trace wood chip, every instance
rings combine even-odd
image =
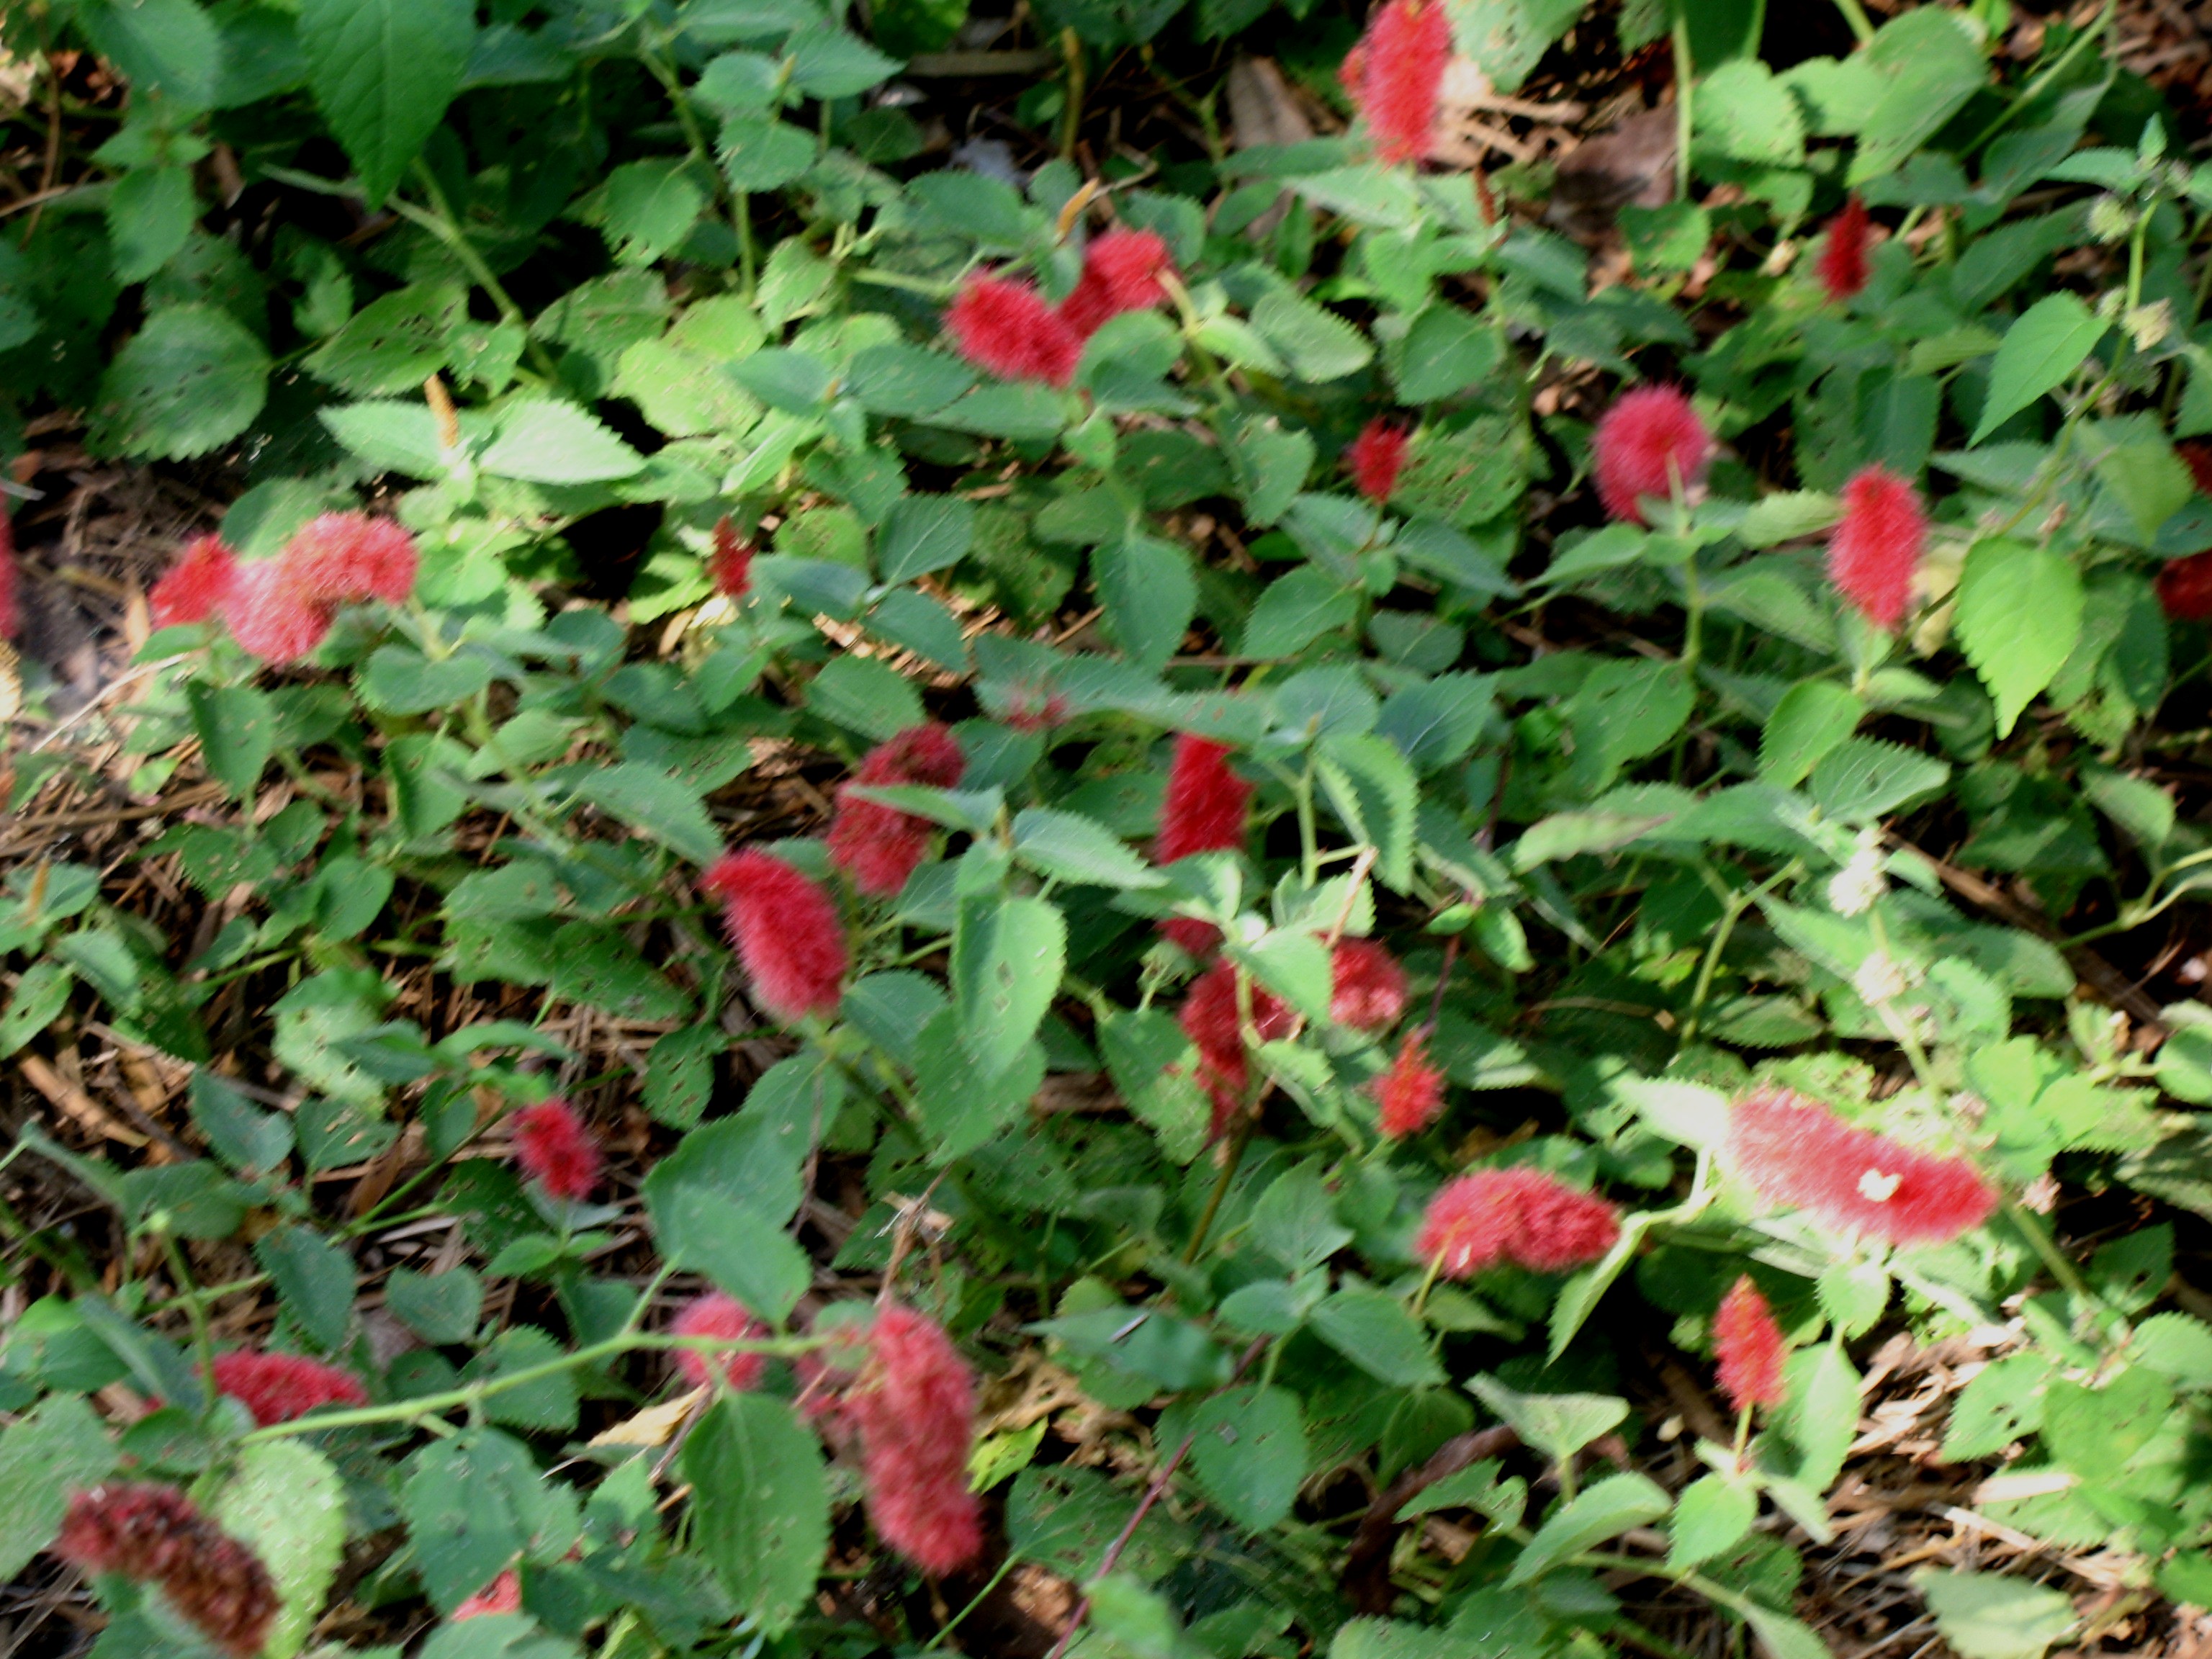
[[[645,1410],[599,1432],[586,1443],[594,1446],[656,1446],[666,1443],[688,1416],[706,1399],[710,1390],[702,1387]]]
[[[26,1053],[19,1061],[21,1075],[50,1103],[86,1130],[132,1148],[148,1146],[148,1137],[120,1121],[80,1088],[68,1082],[41,1056]]]

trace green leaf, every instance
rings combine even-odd
[[[1357,839],[1376,847],[1376,877],[1393,890],[1403,892],[1411,887],[1413,826],[1419,786],[1410,763],[1393,743],[1370,733],[1335,732],[1324,736],[1318,745],[1317,769],[1331,806]]]
[[[1224,1392],[1202,1403],[1193,1415],[1189,1432],[1194,1433],[1192,1456],[1198,1480],[1210,1498],[1248,1532],[1260,1532],[1287,1517],[1308,1468],[1308,1447],[1298,1397],[1279,1386],[1246,1386]]]
[[[2111,325],[2096,316],[2072,293],[2062,290],[2045,296],[2014,321],[2008,330],[1992,362],[1989,386],[1971,443],[1978,445],[2005,420],[2066,383],[2107,331]]]
[[[1863,63],[1880,76],[1881,94],[1858,128],[1858,146],[1844,182],[1853,187],[1896,170],[1987,82],[1988,71],[1981,49],[1963,16],[1939,8],[1921,8],[1892,20],[1844,68]]]
[[[684,1478],[692,1484],[696,1534],[701,1547],[744,1616],[752,1619],[769,1638],[780,1637],[811,1601],[829,1540],[829,1503],[822,1460],[815,1438],[786,1402],[754,1393],[731,1395],[716,1402],[686,1440],[682,1455]]]
[[[208,769],[220,781],[234,799],[249,799],[274,750],[277,716],[268,696],[250,684],[220,686],[193,680],[185,688],[187,703]]]
[[[1032,1039],[1022,1048],[1005,1071],[992,1078],[981,1077],[963,1042],[957,1012],[947,1006],[933,1014],[915,1035],[914,1044],[915,1095],[921,1122],[931,1139],[934,1156],[939,1163],[965,1156],[1017,1124],[1044,1080],[1046,1061],[1042,1045]]]
[[[1515,870],[1525,872],[1543,863],[1559,861],[1588,854],[1603,852],[1624,846],[1668,821],[1666,817],[1604,810],[1591,810],[1553,814],[1531,825],[1510,850],[1510,858]]]
[[[567,1370],[548,1372],[488,1395],[483,1403],[484,1414],[496,1423],[532,1430],[572,1431],[576,1425],[579,1401],[575,1371]],[[515,1324],[502,1331],[471,1360],[462,1374],[467,1382],[488,1381],[536,1370],[560,1358],[563,1351],[548,1333],[533,1326]],[[487,1271],[501,1272],[501,1265],[496,1259]]]
[[[1841,503],[1832,495],[1810,490],[1772,493],[1762,497],[1745,514],[1736,530],[1737,538],[1747,547],[1762,548],[1818,532],[1832,526],[1841,517]]]
[[[844,377],[845,390],[871,412],[913,418],[934,414],[972,387],[978,379],[975,371],[948,354],[928,350],[902,341],[867,348],[854,356]]]
[[[1763,726],[1759,758],[1759,781],[1783,788],[1796,787],[1828,752],[1850,736],[1866,711],[1860,699],[1841,686],[1827,681],[1808,679],[1791,687],[1778,702]]]
[[[964,1046],[983,1079],[994,1079],[1008,1069],[1035,1033],[1058,989],[1065,962],[1066,927],[1059,908],[1040,897],[1007,897],[994,890],[963,902],[953,936],[950,978]]]
[[[1771,1659],[1833,1659],[1832,1650],[1821,1637],[1794,1616],[1774,1610],[1747,1599],[1738,1609],[1757,1634]]]
[[[790,38],[787,49],[793,83],[809,96],[824,100],[853,97],[886,79],[902,66],[899,62],[841,28],[828,26],[799,31]]]
[[[228,313],[210,305],[194,303],[162,308],[118,352],[101,378],[93,413],[90,442],[99,453],[181,460],[204,453],[241,434],[261,410],[265,398],[270,361],[264,346]]]
[[[1668,1514],[1673,1503],[1662,1488],[1639,1473],[1613,1474],[1590,1486],[1546,1521],[1520,1554],[1505,1582],[1510,1586],[1528,1583],[1566,1559]]]
[[[708,1025],[678,1029],[657,1039],[648,1054],[642,1102],[654,1121],[686,1129],[699,1121],[712,1095],[714,1079],[714,1059],[727,1048],[727,1039],[720,1029]]]
[[[1351,625],[1358,617],[1359,594],[1334,575],[1317,564],[1306,564],[1266,586],[1246,620],[1238,655],[1268,659],[1295,655],[1326,632]]]
[[[1841,822],[1869,823],[1941,789],[1951,775],[1947,763],[1899,744],[1871,738],[1848,738],[1828,752],[1813,769],[1808,789],[1825,815]]]
[[[187,167],[166,166],[131,170],[114,183],[105,204],[117,281],[126,285],[144,280],[163,267],[185,246],[198,212]]]
[[[1731,161],[1765,166],[1796,167],[1803,161],[1805,134],[1797,103],[1787,88],[1755,57],[1727,62],[1700,79],[1692,106],[1701,149],[1707,145]]]
[[[1315,383],[1341,379],[1365,367],[1374,356],[1371,343],[1346,321],[1313,301],[1288,289],[1277,289],[1265,295],[1251,309],[1250,324],[1285,360],[1296,378]]]
[[[459,90],[475,39],[475,7],[471,0],[300,0],[298,31],[311,90],[330,128],[354,164],[369,206],[380,205],[413,163]]]
[[[1467,1386],[1525,1442],[1554,1462],[1562,1462],[1620,1425],[1626,1417],[1627,1402],[1614,1396],[1580,1394],[1525,1394],[1511,1389],[1491,1376],[1480,1374],[1469,1379]]]
[[[2050,683],[2073,650],[2078,639],[2085,602],[2080,574],[2068,558],[2047,548],[2001,537],[1976,543],[1968,553],[1960,586],[1956,626],[1962,647],[1995,702],[1996,733],[2007,736],[2030,701]]]
[[[1497,329],[1457,305],[1440,304],[1426,307],[1412,320],[1402,340],[1391,352],[1392,372],[1402,402],[1417,404],[1451,396],[1492,377],[1503,360],[1503,346]]]
[[[108,58],[136,89],[157,93],[191,109],[207,109],[215,104],[222,67],[222,40],[213,21],[194,0],[92,0],[76,8],[76,21],[102,57]]]
[[[1152,888],[1163,884],[1165,879],[1103,823],[1084,815],[1054,809],[1030,807],[1017,814],[1011,827],[1014,858],[1046,875],[1063,881],[1123,889]]]
[[[623,763],[587,772],[578,782],[577,795],[698,864],[711,863],[723,850],[723,837],[713,824],[696,792],[661,769],[640,763]]]
[[[646,459],[600,422],[573,404],[532,397],[509,404],[500,413],[498,432],[479,459],[480,470],[492,476],[542,483],[576,483],[616,480],[632,477],[644,468]]]
[[[902,583],[953,564],[966,554],[975,540],[974,503],[963,497],[949,495],[902,496],[887,516],[878,543],[878,565],[884,583]]]
[[[824,665],[807,689],[806,703],[812,714],[880,742],[923,721],[925,715],[919,696],[911,683],[878,659],[840,655]]]
[[[448,708],[465,702],[490,684],[495,666],[489,658],[467,650],[433,661],[411,647],[389,643],[378,647],[370,657],[362,674],[362,696],[371,708],[387,713],[408,714]]]
[[[355,1267],[349,1254],[307,1228],[290,1224],[265,1234],[252,1245],[255,1255],[275,1283],[284,1307],[303,1330],[326,1352],[340,1347],[349,1324],[356,1285]]]
[[[1253,1207],[1249,1224],[1254,1240],[1294,1274],[1318,1267],[1353,1238],[1353,1233],[1337,1220],[1332,1199],[1319,1173],[1310,1164],[1292,1169],[1274,1180]]]
[[[1323,1299],[1309,1316],[1312,1328],[1337,1352],[1376,1379],[1396,1387],[1437,1386],[1447,1380],[1421,1328],[1398,1299],[1369,1285],[1348,1285]]]
[[[0,1434],[0,1578],[13,1582],[34,1555],[52,1543],[64,1515],[70,1492],[96,1482],[113,1468],[118,1454],[96,1414],[81,1395],[58,1393],[46,1397]]]
[[[1179,546],[1139,532],[1095,550],[1091,560],[1092,574],[1110,633],[1125,654],[1148,671],[1158,671],[1177,649],[1197,608],[1197,587],[1188,556]]]
[[[1176,1164],[1187,1164],[1203,1149],[1210,1126],[1210,1109],[1196,1079],[1196,1050],[1173,1017],[1158,1009],[1110,1012],[1098,1028],[1101,1050],[1116,1088],[1131,1113],[1155,1131],[1167,1156]]]
[[[787,123],[766,117],[735,117],[724,121],[717,154],[732,190],[741,192],[775,191],[793,181],[815,162],[817,143],[811,134]]]
[[[1576,0],[1451,0],[1447,9],[1458,50],[1474,63],[1499,92],[1516,91],[1553,42],[1571,27],[1582,9]]]
[[[1799,1452],[1800,1462],[1792,1477],[1814,1491],[1825,1490],[1837,1477],[1857,1428],[1860,1380],[1848,1357],[1833,1342],[1790,1356],[1785,1369],[1786,1402],[1780,1418],[1782,1428]]]
[[[2096,427],[2096,435],[2110,443],[2094,460],[2095,475],[2120,502],[2143,542],[2149,543],[2166,521],[2196,494],[2193,477],[2156,424],[2147,419],[2105,422]]]
[[[1923,1567],[1911,1575],[1936,1618],[1937,1628],[1944,1641],[1964,1659],[2038,1659],[2079,1623],[2072,1602],[2057,1590],[2019,1577]]]
[[[416,1454],[398,1499],[423,1584],[434,1605],[448,1612],[511,1565],[526,1547],[557,1558],[579,1534],[571,1488],[544,1480],[526,1445],[501,1431],[479,1429],[428,1445]]]
[[[649,264],[684,241],[707,204],[707,197],[684,162],[670,158],[629,162],[610,172],[603,187],[603,233],[619,264]]]
[[[215,1517],[226,1533],[250,1547],[269,1571],[278,1596],[279,1607],[262,1652],[264,1659],[289,1659],[301,1650],[319,1613],[343,1556],[346,1533],[346,1498],[341,1477],[326,1459],[295,1438],[245,1446],[215,1505]]]
[[[1249,524],[1264,527],[1277,523],[1302,488],[1316,459],[1313,437],[1301,428],[1285,428],[1275,416],[1247,415],[1240,422],[1226,451]]]
[[[1730,1548],[1748,1533],[1758,1514],[1758,1500],[1754,1491],[1715,1473],[1695,1480],[1679,1495],[1670,1525],[1669,1568],[1680,1570],[1692,1567]]]
[[[458,283],[439,282],[413,284],[383,295],[367,305],[303,360],[303,366],[321,380],[359,398],[411,392],[430,374],[447,365],[450,332],[467,319],[467,290]],[[427,405],[407,404],[428,416]]]
[[[482,1310],[483,1294],[481,1280],[467,1267],[457,1266],[430,1275],[404,1267],[395,1268],[386,1280],[386,1305],[389,1311],[422,1340],[436,1346],[467,1342],[475,1332]]]
[[[74,975],[65,964],[44,957],[26,968],[9,997],[4,1012],[0,1012],[0,1060],[13,1054],[50,1025],[65,1006]]]

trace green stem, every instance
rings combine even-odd
[[[926,1653],[938,1649],[954,1632],[996,1589],[1012,1570],[1024,1559],[1019,1550],[1011,1552],[981,1590],[952,1618],[941,1627],[920,1650]]]
[[[2068,46],[2057,60],[2031,80],[2020,96],[1968,143],[1957,152],[1962,158],[1974,155],[2014,119],[2032,102],[2057,81],[2090,44],[2106,32],[2113,14],[2114,0],[2105,0],[2098,15]]]
[[[2002,1212],[2028,1243],[2063,1288],[2081,1305],[2092,1305],[2099,1301],[2074,1266],[2060,1250],[2039,1218],[2008,1196],[2002,1205]]]
[[[1731,894],[1708,945],[1684,1019],[1681,1043],[1685,1046],[1695,1039],[1700,1028],[1702,1015],[1719,962],[1743,913],[1802,866],[1795,859],[1756,887],[1746,892]]]
[[[432,210],[427,213],[395,194],[388,204],[393,210],[429,232],[450,249],[476,283],[489,296],[503,319],[525,329],[525,344],[537,369],[549,379],[556,378],[555,366],[541,344],[530,331],[525,313],[504,288],[454,219],[428,163],[418,159],[415,168]]]
[[[1677,9],[1672,33],[1673,60],[1676,80],[1677,119],[1677,198],[1686,204],[1691,197],[1692,169],[1691,159],[1693,135],[1693,64],[1689,45],[1686,10]]]
[[[1426,1300],[1440,1274],[1445,1254],[1440,1249],[1431,1260],[1412,1304],[1410,1311],[1416,1321],[1420,1319],[1425,1310]]]
[[[1843,15],[1856,41],[1862,45],[1872,40],[1875,31],[1859,0],[1836,0],[1837,8]]]
[[[174,1233],[163,1232],[163,1242],[172,1275],[186,1310],[191,1325],[200,1376],[204,1379],[213,1378],[215,1354],[210,1328],[205,1308],[196,1293],[196,1283]]]

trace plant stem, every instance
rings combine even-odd
[[[2094,1304],[2099,1300],[2083,1280],[2075,1267],[2066,1258],[2039,1217],[2019,1204],[2016,1200],[2007,1197],[2001,1206],[2005,1215],[2027,1240],[2063,1290],[2082,1304]]]
[[[1858,43],[1863,44],[1873,39],[1875,31],[1859,0],[1836,0],[1837,6]]]
[[[1678,200],[1686,204],[1690,200],[1692,177],[1691,158],[1694,117],[1692,82],[1694,68],[1689,46],[1686,10],[1677,10],[1672,33],[1673,62],[1676,80],[1677,125],[1676,186]]]

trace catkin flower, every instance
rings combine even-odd
[[[1378,1104],[1379,1127],[1383,1136],[1395,1139],[1419,1133],[1433,1122],[1443,1106],[1445,1074],[1429,1061],[1424,1036],[1418,1031],[1407,1034],[1390,1066],[1376,1079],[1374,1088]]]
[[[208,533],[188,542],[177,561],[154,586],[149,597],[151,618],[155,628],[204,622],[216,615],[237,577],[238,561],[217,534]]]
[[[769,1335],[769,1328],[732,1297],[718,1291],[702,1296],[689,1304],[669,1327],[673,1336],[728,1340],[755,1340]],[[765,1357],[758,1352],[736,1352],[713,1353],[695,1350],[677,1350],[675,1361],[680,1372],[696,1387],[704,1387],[718,1375],[732,1391],[744,1391],[754,1385],[765,1363]]]
[[[1443,1277],[1463,1279],[1507,1261],[1537,1272],[1560,1272],[1596,1259],[1610,1249],[1619,1236],[1619,1212],[1607,1201],[1566,1186],[1539,1170],[1526,1165],[1480,1170],[1447,1182],[1431,1199],[1414,1243],[1418,1255],[1437,1262]]]
[[[966,760],[948,727],[932,722],[904,730],[867,753],[850,783],[838,788],[835,817],[827,838],[833,863],[848,872],[861,891],[886,897],[900,892],[926,854],[933,827],[927,820],[854,794],[853,787],[918,785],[950,788],[958,784]]]
[[[2164,614],[2172,620],[2194,622],[2212,621],[2212,551],[2172,559],[2163,565],[2154,580],[2155,592]]]
[[[420,560],[414,538],[395,521],[354,511],[320,514],[296,531],[278,558],[288,579],[302,599],[334,607],[374,599],[394,604],[404,602],[412,590]]]
[[[242,562],[222,603],[219,613],[239,647],[265,662],[280,665],[304,658],[318,647],[329,631],[335,609],[313,599],[295,582],[280,557]]]
[[[0,639],[12,640],[20,634],[22,621],[18,592],[19,576],[12,522],[3,506],[0,506]]]
[[[1865,289],[1869,275],[1868,252],[1869,222],[1867,208],[1859,196],[1852,193],[1830,224],[1816,266],[1818,277],[1832,301],[1844,302]]]
[[[1211,740],[1184,733],[1176,738],[1164,799],[1153,856],[1163,865],[1200,852],[1237,849],[1242,846],[1254,786],[1237,776],[1228,765],[1229,748]]]
[[[1702,483],[1714,453],[1712,439],[1685,394],[1670,386],[1649,386],[1623,394],[1600,421],[1593,436],[1595,479],[1601,501],[1609,515],[1618,521],[1645,524],[1642,503],[1646,497],[1669,498],[1677,485],[1686,492]]]
[[[1920,1152],[1846,1123],[1825,1106],[1782,1088],[1765,1088],[1746,1096],[1732,1106],[1724,1147],[1726,1160],[1760,1196],[1773,1204],[1802,1209],[1832,1230],[1874,1237],[1895,1245],[1947,1243],[1981,1224],[1996,1206],[1996,1194],[1968,1161]]]
[[[1916,489],[1908,482],[1877,465],[1863,468],[1848,481],[1843,493],[1844,515],[1832,536],[1828,550],[1828,575],[1836,589],[1875,626],[1893,632],[1903,618],[1925,545],[1927,526]]]
[[[1395,490],[1407,456],[1411,436],[1404,428],[1379,416],[1370,420],[1346,451],[1346,463],[1359,494],[1378,506],[1386,504]]]
[[[1060,307],[1060,318],[1079,339],[1086,339],[1112,317],[1133,311],[1150,309],[1170,297],[1161,277],[1174,270],[1164,241],[1151,231],[1117,229],[1094,238],[1085,249],[1084,264],[1078,283]]]
[[[516,1112],[510,1121],[513,1153],[528,1176],[538,1182],[551,1197],[575,1202],[587,1199],[599,1182],[603,1156],[594,1137],[568,1102],[557,1097]]]
[[[170,1606],[220,1650],[240,1659],[251,1659],[264,1644],[280,1603],[271,1577],[254,1552],[224,1533],[173,1486],[112,1483],[72,1493],[52,1553],[89,1573],[112,1573],[157,1586]]]
[[[974,1437],[974,1389],[969,1370],[941,1327],[916,1311],[895,1304],[881,1310],[870,1330],[868,1365],[842,1401],[842,1416],[860,1436],[869,1514],[881,1538],[909,1561],[933,1577],[951,1571],[972,1561],[982,1547],[980,1507],[968,1484],[967,1464]]]
[[[1341,939],[1332,952],[1331,1018],[1338,1024],[1359,1030],[1376,1030],[1395,1023],[1405,1011],[1408,993],[1405,970],[1383,946],[1370,939],[1354,938]]]
[[[244,1402],[259,1427],[291,1421],[326,1405],[367,1405],[368,1397],[361,1380],[350,1371],[295,1354],[238,1349],[216,1356],[210,1374],[216,1392]]]
[[[712,531],[712,548],[708,562],[708,574],[717,593],[732,599],[743,598],[751,588],[750,567],[755,550],[750,542],[738,535],[729,514],[720,517]]]
[[[1212,1103],[1212,1133],[1217,1139],[1225,1131],[1242,1103],[1250,1078],[1238,1007],[1236,969],[1228,961],[1219,961],[1192,983],[1178,1015],[1178,1022],[1198,1051],[1198,1080]],[[1252,1026],[1261,1042],[1279,1041],[1290,1036],[1297,1021],[1290,1006],[1253,981],[1248,988]]]
[[[842,921],[827,892],[792,866],[760,850],[749,850],[717,860],[701,877],[701,890],[725,902],[725,927],[753,983],[755,1001],[775,1018],[787,1021],[836,1010],[848,963]]]
[[[1364,34],[1343,62],[1340,79],[1367,125],[1376,158],[1389,165],[1425,159],[1432,145],[1443,79],[1452,50],[1451,27],[1442,0],[1390,0],[1374,14]]]
[[[1061,316],[1026,282],[981,275],[970,277],[945,314],[945,323],[962,356],[1005,380],[1036,380],[1063,387],[1072,380],[1082,351],[1082,339]]]
[[[1775,1407],[1783,1403],[1784,1337],[1763,1296],[1749,1275],[1741,1277],[1719,1305],[1712,1328],[1720,1385],[1739,1415],[1756,1405]]]

